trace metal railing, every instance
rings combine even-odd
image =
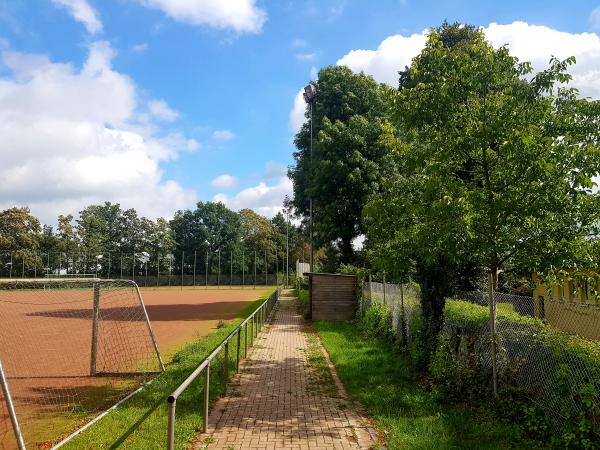
[[[210,393],[210,373],[211,363],[223,350],[224,354],[223,374],[225,382],[225,396],[227,392],[227,383],[229,376],[229,344],[235,337],[237,341],[236,352],[236,373],[240,370],[242,330],[244,333],[244,353],[243,358],[247,357],[249,338],[248,328],[250,327],[250,347],[267,320],[281,292],[282,287],[278,287],[274,293],[266,300],[216,347],[212,352],[181,384],[167,399],[168,405],[168,432],[167,449],[171,450],[175,449],[175,434],[176,406],[178,397],[204,372],[205,376],[204,382],[203,429],[204,434],[208,429],[208,424]]]

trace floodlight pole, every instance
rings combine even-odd
[[[313,166],[312,168],[313,160],[313,104],[317,96],[317,91],[314,85],[311,83],[305,87],[303,96],[305,101],[309,104],[310,134],[310,173],[312,179]],[[314,255],[313,232],[313,201],[312,196],[309,200],[309,223],[310,245],[310,270],[314,272]]]
[[[285,285],[289,287],[289,211],[286,210],[286,214],[287,218],[286,223],[286,281]]]

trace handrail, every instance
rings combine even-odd
[[[207,432],[208,426],[209,392],[210,370],[210,363],[218,354],[222,349],[225,353],[224,365],[225,385],[225,390],[227,385],[229,371],[228,367],[229,359],[229,342],[236,336],[237,340],[236,370],[239,371],[240,365],[240,351],[242,330],[245,328],[245,351],[248,347],[248,325],[250,325],[252,334],[250,346],[252,346],[254,339],[254,335],[258,336],[259,329],[263,326],[280,294],[282,287],[277,287],[275,292],[267,299],[251,314],[230,333],[199,365],[167,398],[169,411],[168,420],[168,437],[167,446],[168,450],[173,450],[175,447],[175,431],[176,403],[178,398],[189,386],[194,381],[204,372],[206,373],[204,391],[204,415],[203,432]]]

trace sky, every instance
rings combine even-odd
[[[197,201],[221,201],[233,209],[250,208],[270,217],[280,210],[284,196],[293,190],[285,171],[293,162],[293,135],[305,119],[300,90],[325,66],[340,64],[373,75],[377,81],[395,86],[398,72],[422,49],[428,28],[440,25],[444,19],[481,26],[494,46],[507,45],[519,59],[532,61],[535,70],[545,69],[551,54],[563,59],[574,54],[573,83],[585,97],[600,98],[600,1],[376,0],[0,0],[0,209],[26,205],[45,223],[54,224],[58,214],[76,213],[87,205],[111,200],[149,217],[172,217],[176,210],[193,208]]]

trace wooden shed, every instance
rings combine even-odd
[[[358,304],[357,299],[357,277],[353,275],[332,274],[322,273],[308,273],[309,281],[309,285],[311,316],[313,320],[321,320],[340,321],[351,320],[355,318],[357,308]]]

